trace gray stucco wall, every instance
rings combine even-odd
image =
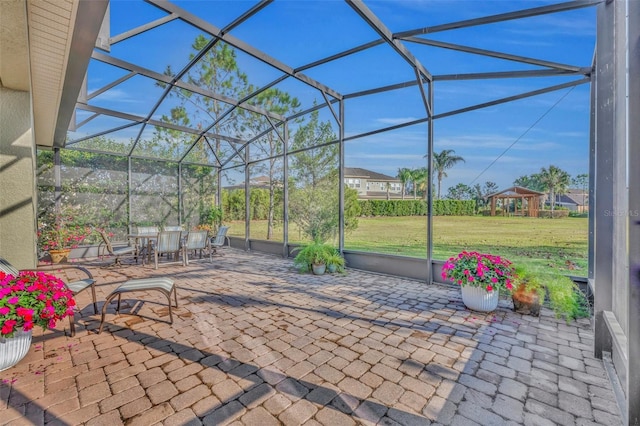
[[[8,260],[16,267],[22,269],[35,267],[37,262],[35,233],[36,223],[35,149],[33,139],[30,96],[28,92],[15,91],[0,87],[0,255]]]

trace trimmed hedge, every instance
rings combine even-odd
[[[554,210],[553,213],[553,217],[551,210],[539,210],[538,213],[538,217],[541,218],[564,218],[569,216],[569,210]]]
[[[425,200],[419,199],[409,199],[405,200],[357,200],[361,208],[361,217],[382,216],[426,216],[427,212],[427,204]],[[434,200],[433,205],[433,216],[470,216],[475,214],[476,205],[475,200],[455,200],[446,199],[442,200]]]

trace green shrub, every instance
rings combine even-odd
[[[361,210],[361,216],[366,217],[371,217],[384,216],[388,217],[399,216],[426,216],[427,212],[427,204],[425,200],[421,199],[409,199],[405,200],[358,200]],[[433,205],[433,215],[437,216],[450,215],[460,216],[465,215],[475,215],[475,200],[446,200],[434,200]]]
[[[337,249],[334,249],[334,253],[327,257],[326,261],[326,265],[328,266],[335,265],[336,269],[337,272],[341,272],[344,270],[345,264],[346,263],[344,257],[339,253]]]
[[[553,212],[553,216],[551,210],[539,210],[538,213],[538,217],[541,218],[565,218],[569,216],[569,210],[554,210]]]
[[[314,241],[296,250],[299,250],[294,259],[294,265],[298,268],[300,272],[307,272],[311,271],[313,265],[327,264],[329,259],[338,252],[332,245],[318,241]]]
[[[590,314],[589,302],[584,294],[578,287],[572,279],[567,276],[556,273],[537,273],[521,267],[516,267],[516,272],[517,278],[513,281],[516,288],[520,285],[524,285],[527,290],[537,292],[541,300],[546,300],[548,305],[554,312],[557,318],[563,318],[568,322],[574,319],[588,317]]]
[[[568,322],[573,319],[588,317],[590,314],[589,304],[586,297],[571,278],[557,274],[543,274],[541,277],[547,290],[550,305],[558,319],[562,317]]]

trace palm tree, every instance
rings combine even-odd
[[[564,193],[569,185],[570,183],[570,175],[563,170],[551,164],[548,169],[542,168],[539,174],[540,181],[544,184],[545,188],[549,191],[549,197],[551,205],[552,218],[555,204],[555,197],[556,193]]]
[[[412,178],[411,178],[413,185],[413,194],[415,200],[417,197],[417,190],[419,186],[424,186],[426,190],[426,181],[428,173],[426,168],[418,168],[420,169],[415,169],[411,171]]]
[[[584,211],[586,204],[587,191],[589,182],[589,174],[580,174],[573,178],[572,179],[572,185],[574,185],[581,190],[582,194],[582,208]]]
[[[434,173],[437,173],[437,180],[438,184],[437,189],[437,198],[440,199],[441,193],[441,182],[443,178],[447,176],[446,170],[451,168],[460,161],[465,162],[465,160],[460,156],[454,155],[455,151],[453,150],[444,150],[438,153],[434,151],[433,158],[433,169]]]
[[[398,179],[401,180],[402,186],[402,197],[403,201],[405,199],[406,185],[412,178],[412,173],[410,169],[406,168],[401,168],[399,169],[398,170]]]

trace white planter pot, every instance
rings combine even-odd
[[[0,371],[5,370],[15,365],[26,356],[30,348],[32,337],[32,332],[30,331],[25,332],[21,330],[15,332],[13,337],[9,338],[0,338]]]
[[[481,312],[489,312],[493,311],[497,308],[499,300],[499,291],[495,290],[488,292],[482,287],[474,287],[466,285],[468,286],[461,286],[462,301],[468,309]]]

